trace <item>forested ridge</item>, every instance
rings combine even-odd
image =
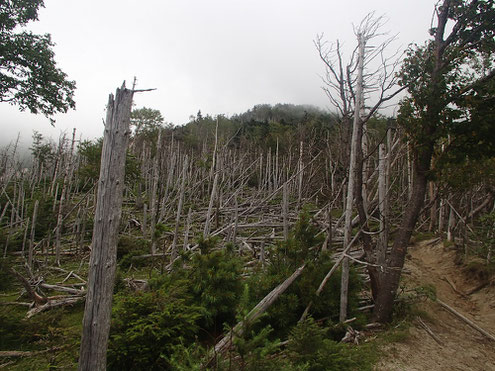
[[[130,107],[135,89],[120,88],[109,98],[105,136],[94,141],[80,140],[78,131],[61,135],[57,143],[34,131],[28,163],[20,160],[16,141],[0,152],[0,242],[2,249],[0,288],[0,367],[15,369],[90,369],[91,357],[100,358],[97,364],[108,369],[325,370],[372,370],[386,346],[395,341],[414,323],[421,323],[426,335],[442,343],[423,320],[435,322],[418,309],[424,301],[442,303],[429,280],[409,280],[402,275],[409,244],[442,245],[472,287],[460,290],[447,276],[446,283],[462,298],[493,288],[495,225],[494,53],[495,11],[491,1],[445,1],[435,9],[436,25],[425,45],[410,45],[402,60],[383,57],[390,40],[377,43],[382,20],[369,14],[356,29],[357,49],[348,60],[337,43],[330,46],[321,35],[314,42],[325,68],[324,89],[335,109],[334,113],[308,105],[260,104],[241,114],[212,116],[200,111],[182,126],[172,126],[157,109]],[[387,116],[381,108],[403,93],[396,118]],[[488,342],[495,340],[490,330],[472,320],[470,326]],[[368,61],[380,60],[377,71],[367,71]],[[90,354],[85,344],[100,348],[97,356]],[[107,309],[110,322],[98,316]]]

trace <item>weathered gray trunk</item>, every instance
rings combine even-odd
[[[379,170],[378,189],[379,199],[380,221],[380,227],[379,246],[377,250],[377,264],[383,267],[386,262],[386,254],[388,243],[388,209],[387,186],[387,168],[386,164],[387,160],[387,156],[384,144],[379,144]]]
[[[357,80],[356,99],[354,116],[352,133],[350,159],[348,183],[347,184],[347,195],[345,211],[344,241],[343,244],[344,248],[349,245],[352,237],[352,208],[354,199],[357,159],[358,146],[361,147],[360,139],[358,129],[361,124],[361,110],[363,90],[363,80],[364,60],[365,44],[364,37],[360,34],[358,37],[358,73]],[[349,273],[349,263],[347,258],[344,258],[342,265],[341,287],[340,308],[339,320],[342,322],[346,320],[347,315],[348,295]]]
[[[151,226],[150,224],[152,242],[151,251],[152,254],[156,254],[156,246],[157,242],[155,237],[156,223],[158,210],[157,209],[158,205],[157,196],[158,185],[159,179],[159,163],[161,148],[161,135],[162,131],[159,128],[156,147],[156,151],[155,158],[153,164],[153,173],[152,188],[150,204],[151,208]]]
[[[109,98],[101,160],[101,166],[94,223],[93,236],[88,278],[88,285],[84,315],[82,337],[80,349],[79,370],[92,371],[106,370],[106,355],[110,326],[112,297],[116,265],[116,253],[122,205],[126,153],[129,135],[130,114],[132,105],[133,91],[128,89],[124,86],[116,91],[115,99],[112,93]]]
[[[283,233],[284,241],[287,241],[289,237],[289,225],[288,216],[289,208],[288,195],[287,182],[283,184],[283,200],[282,204],[283,224]]]
[[[31,225],[31,232],[29,244],[28,257],[28,265],[31,270],[33,266],[34,248],[35,231],[36,221],[39,204],[39,200],[36,200],[34,206]]]
[[[182,174],[181,186],[176,218],[176,222],[175,227],[173,241],[171,251],[171,263],[176,259],[178,254],[177,249],[177,245],[179,229],[180,219],[181,217],[184,200],[185,188],[187,172],[188,160],[187,154],[184,160]]]
[[[209,237],[210,231],[210,225],[211,217],[217,190],[218,180],[218,173],[215,173],[215,176],[213,182],[209,205],[206,217],[205,225],[204,229],[203,236],[205,239]]]

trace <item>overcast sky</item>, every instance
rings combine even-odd
[[[108,96],[125,80],[130,87],[134,76],[138,79],[138,89],[157,88],[156,91],[138,94],[135,98],[136,107],[144,106],[160,110],[168,123],[183,124],[200,109],[203,114],[229,114],[240,113],[259,103],[280,103],[311,104],[330,109],[328,101],[322,90],[319,76],[324,70],[312,42],[316,35],[323,32],[329,41],[340,40],[350,47],[355,45],[352,25],[357,24],[371,10],[390,19],[383,30],[399,35],[398,44],[404,47],[413,42],[422,43],[427,37],[435,0],[304,0],[76,0],[45,0],[45,8],[40,10],[40,20],[28,26],[36,33],[50,33],[55,44],[55,57],[59,67],[76,83],[76,110],[56,117],[56,128],[51,128],[47,118],[17,111],[17,107],[0,103],[1,143],[13,139],[19,131],[24,144],[30,144],[32,130],[38,130],[57,139],[61,131],[71,133],[73,126],[85,137],[94,138],[102,135],[102,121]]]

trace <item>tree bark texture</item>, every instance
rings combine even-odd
[[[115,99],[112,93],[109,98],[101,160],[101,166],[94,223],[92,246],[89,268],[87,293],[83,323],[83,328],[78,369],[87,371],[106,370],[106,355],[110,326],[112,297],[116,265],[116,253],[121,215],[126,153],[129,135],[130,114],[132,105],[133,91],[128,89],[124,85],[116,91]]]

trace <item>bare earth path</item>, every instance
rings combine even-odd
[[[439,345],[417,322],[410,330],[410,335],[406,341],[394,344],[383,350],[390,354],[377,365],[376,370],[427,370],[431,371],[442,370],[455,370],[464,371],[468,370],[495,371],[495,342],[488,339],[434,302],[429,301],[421,305],[422,310],[428,314],[422,319],[433,332],[441,341],[443,345]],[[490,333],[495,335],[495,290],[494,286],[488,286],[471,295],[462,295],[480,284],[472,280],[467,279],[459,266],[454,263],[455,253],[444,248],[442,243],[433,244],[425,241],[409,248],[410,255],[406,263],[406,279],[410,286],[421,286],[427,284],[435,285],[438,298]]]

